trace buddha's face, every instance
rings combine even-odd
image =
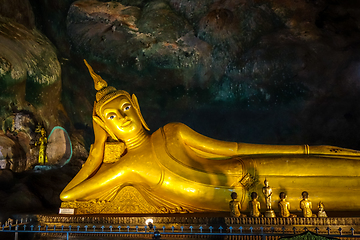
[[[118,139],[125,140],[130,139],[136,136],[143,128],[141,121],[138,115],[136,110],[131,103],[129,99],[125,96],[120,96],[107,103],[102,107],[101,112],[103,119],[108,128],[113,132]]]

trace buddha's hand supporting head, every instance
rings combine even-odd
[[[95,145],[104,143],[107,139],[109,135],[104,124],[98,116],[94,115],[93,116],[93,128],[95,137],[95,141],[94,143]]]

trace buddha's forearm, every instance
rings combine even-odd
[[[309,154],[309,146],[307,145],[268,145],[256,144],[238,143],[237,146],[238,146],[237,153],[239,155],[243,155],[272,154]]]
[[[86,161],[81,169],[78,173],[66,187],[63,191],[64,192],[69,190],[76,186],[85,180],[97,170],[100,166],[102,162],[104,150],[104,146],[100,144],[96,146],[92,145],[88,159]]]
[[[276,155],[279,154],[283,155],[290,154],[318,155],[341,156],[345,156],[349,157],[351,156],[356,157],[360,157],[360,151],[349,149],[343,148],[324,145],[317,146],[301,145],[268,145],[256,144],[238,143],[238,147],[237,151],[238,155],[253,155],[262,154],[266,155],[267,154],[271,155],[272,154]]]
[[[135,185],[140,183],[143,184],[147,184],[150,182],[145,178],[137,173],[129,171],[122,170],[116,171],[114,170],[109,172],[104,172],[86,180],[77,185],[72,188],[66,189],[61,193],[60,197],[62,201],[86,200],[88,196],[93,196],[97,194],[101,195],[101,194],[114,188],[115,187],[121,187],[122,184],[130,183]]]

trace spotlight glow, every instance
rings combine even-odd
[[[145,223],[147,226],[149,223],[153,224],[153,219],[150,218],[146,220]]]

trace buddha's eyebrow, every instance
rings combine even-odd
[[[104,109],[103,112],[104,117],[105,116],[111,113],[117,114],[116,113],[116,109],[115,109],[109,108],[111,109]]]
[[[131,105],[130,101],[126,100],[120,104],[120,107],[123,108],[125,104],[126,105],[128,105],[126,104]]]

